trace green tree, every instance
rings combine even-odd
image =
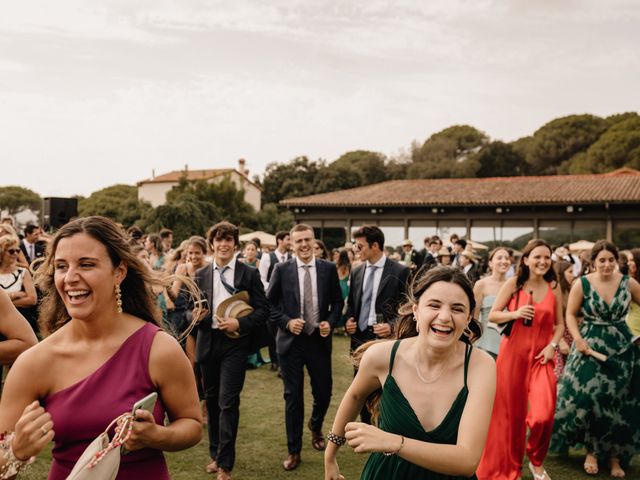
[[[194,195],[187,193],[183,193],[174,197],[171,202],[159,206],[152,210],[149,215],[142,220],[141,227],[147,231],[158,231],[164,227],[170,228],[173,232],[177,243],[194,235],[204,235],[208,228],[216,222],[220,218],[213,204],[199,200]]]
[[[24,209],[29,208],[35,213],[40,212],[42,205],[42,198],[35,192],[27,188],[19,186],[6,186],[4,187],[0,187],[0,210],[8,210],[9,214],[13,215]]]
[[[311,161],[305,155],[294,159],[286,163],[270,163],[267,167],[265,174],[262,181],[263,191],[263,203],[278,203],[285,198],[289,198],[309,195],[316,193],[315,184],[318,177],[318,172],[324,168],[325,164],[321,161]]]
[[[294,223],[294,216],[289,210],[281,208],[272,202],[263,206],[260,212],[257,213],[257,217],[256,230],[260,230],[274,234],[279,231],[283,230],[287,231],[290,230]]]
[[[408,178],[435,178],[468,177],[474,176],[479,166],[473,155],[490,140],[484,133],[469,125],[456,125],[443,130],[433,135],[420,146],[414,144],[412,148],[412,164],[408,166],[407,174]]]
[[[573,115],[555,119],[546,124],[535,132],[526,149],[526,160],[531,169],[530,174],[552,175],[557,173],[559,166],[578,153],[587,150],[600,136],[607,128],[607,122],[602,118],[592,115]]]
[[[476,177],[490,177],[513,176],[523,175],[526,170],[524,156],[518,153],[512,145],[499,141],[494,141],[482,147],[475,157],[479,164],[479,168],[476,172]]]
[[[167,205],[176,204],[181,202],[196,205],[211,224],[224,219],[240,227],[254,228],[256,224],[256,213],[254,209],[244,198],[244,190],[238,188],[227,174],[220,182],[208,182],[203,180],[187,181],[185,175],[180,179],[179,184],[167,193]],[[170,225],[162,225],[170,228]]]
[[[341,164],[337,165],[333,164],[322,168],[318,171],[317,178],[314,182],[314,193],[322,193],[358,187],[363,185],[363,177],[356,167],[346,164]]]
[[[93,192],[88,198],[78,197],[78,212],[80,216],[101,215],[109,218],[126,226],[132,225],[151,213],[152,208],[150,204],[139,200],[137,187],[129,185],[118,184]]]
[[[612,125],[597,141],[592,144],[586,152],[571,159],[568,172],[575,174],[582,173],[602,173],[623,167],[640,168],[640,117],[636,115],[628,115],[625,119]]]
[[[348,152],[342,155],[327,167],[333,169],[339,168],[344,169],[353,169],[360,175],[361,179],[359,185],[354,185],[356,186],[372,184],[382,182],[386,180],[387,176],[385,164],[385,157],[382,153],[362,150]]]

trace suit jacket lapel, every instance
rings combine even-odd
[[[357,275],[354,275],[353,281],[354,293],[354,313],[358,316],[360,312],[363,290],[363,285],[365,270],[364,265],[357,273]]]
[[[326,270],[322,267],[326,266],[321,263],[321,262],[316,260],[316,271],[318,306],[318,311],[320,312],[324,311],[323,308],[324,308],[323,301],[326,297],[324,290],[326,285],[325,278],[326,280]]]
[[[391,271],[392,267],[391,260],[387,259],[384,266],[381,279],[378,288],[376,295],[376,304],[379,297],[382,291],[383,291],[391,276]]]
[[[293,261],[289,261],[289,266],[291,273],[293,285],[292,283],[291,288],[293,291],[294,297],[297,308],[297,315],[301,315],[302,309],[301,300],[301,296],[299,284],[298,269],[297,263],[294,259]]]
[[[242,288],[241,287],[242,281],[244,273],[244,266],[241,262],[237,261],[236,262],[234,270],[234,281],[233,286],[239,291],[244,289]]]

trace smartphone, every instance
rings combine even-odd
[[[148,411],[152,413],[158,396],[157,392],[152,392],[152,393],[134,403],[131,412],[135,419],[135,412],[140,409]],[[127,449],[123,445],[121,448],[121,454],[125,455],[129,453]]]
[[[134,403],[131,414],[135,416],[135,412],[140,409],[148,411],[152,413],[158,396],[157,392],[153,392],[142,399]]]

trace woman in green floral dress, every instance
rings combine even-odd
[[[613,477],[622,478],[625,474],[622,466],[627,465],[640,446],[640,348],[632,343],[632,334],[625,321],[631,298],[636,302],[640,300],[640,283],[616,270],[618,251],[614,245],[602,239],[596,243],[591,252],[591,260],[595,268],[595,273],[587,275],[574,283],[570,293],[567,309],[566,323],[574,339],[574,347],[569,355],[563,377],[559,387],[554,429],[553,450],[560,451],[566,450],[569,446],[584,445],[587,451],[584,467],[586,473],[594,475],[598,472],[598,459],[607,461]],[[606,361],[594,358],[594,352],[606,355]],[[584,315],[582,324],[578,327],[577,318],[581,311]]]

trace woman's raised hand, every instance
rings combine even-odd
[[[357,422],[348,422],[345,428],[345,437],[349,446],[357,453],[380,452],[392,452],[398,450],[401,439],[400,435],[398,435],[386,432],[374,426],[368,424]]]
[[[25,408],[21,416],[16,423],[15,428],[15,435],[12,444],[12,449],[15,456],[18,460],[26,461],[31,457],[39,454],[44,448],[54,437],[53,424],[50,414],[46,412],[44,408],[40,406],[38,401],[34,401]]]

